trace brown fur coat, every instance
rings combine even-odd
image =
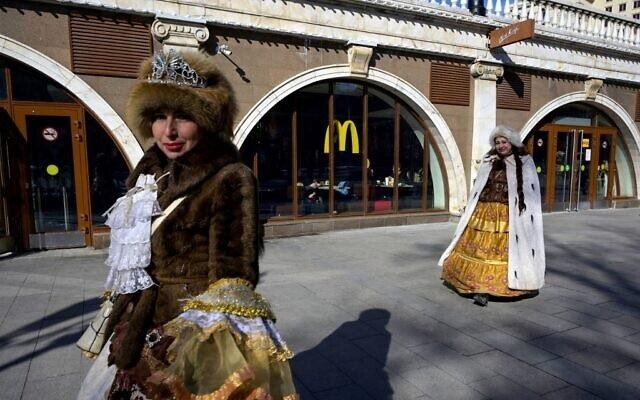
[[[131,295],[121,295],[116,302],[108,330],[112,331],[119,320],[129,323],[126,334],[110,359],[120,368],[130,367],[136,363],[147,329],[165,323],[178,316],[181,310],[181,300],[200,294],[213,282],[221,278],[236,277],[246,279],[255,286],[259,278],[258,258],[262,243],[258,223],[256,184],[252,171],[240,162],[237,150],[233,144],[214,139],[208,139],[199,143],[192,151],[175,160],[168,160],[157,146],[152,146],[145,154],[127,181],[130,187],[140,174],[155,174],[157,178],[166,172],[171,174],[159,182],[158,202],[164,210],[174,199],[187,195],[186,199],[166,218],[151,238],[152,261],[147,270],[158,285],[141,292]]]

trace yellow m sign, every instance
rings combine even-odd
[[[350,120],[345,121],[344,123],[340,123],[337,119],[333,121],[334,128],[337,132],[339,141],[338,146],[339,151],[346,151],[346,144],[347,134],[350,133],[351,135],[351,145],[353,154],[359,154],[359,141],[358,136],[357,129],[354,122]],[[326,130],[324,145],[324,153],[329,153],[330,146],[330,126],[328,126]]]

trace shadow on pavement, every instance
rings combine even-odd
[[[345,322],[316,346],[295,356],[292,362],[292,370],[302,399],[307,399],[306,390],[323,399],[392,399],[393,393],[388,374],[384,369],[392,335],[386,329],[391,314],[385,309],[372,308],[361,312],[357,320]],[[367,337],[367,348],[366,352],[352,341],[370,334],[373,325],[380,334]]]
[[[601,224],[606,216],[594,214],[587,221],[560,227],[561,223],[556,221],[545,226],[546,268],[546,284],[540,291],[540,295],[504,301],[504,307],[498,308],[491,304],[487,309],[475,310],[471,304],[467,308],[449,304],[441,305],[441,309],[455,311],[459,308],[469,311],[468,318],[492,327],[485,332],[463,331],[458,334],[473,337],[493,349],[484,356],[466,357],[463,349],[454,348],[461,360],[467,359],[468,374],[480,380],[483,367],[508,377],[514,372],[499,362],[518,365],[551,382],[549,375],[573,386],[576,395],[591,398],[593,393],[601,398],[640,399],[640,384],[625,367],[640,363],[640,344],[637,337],[640,320],[640,274],[637,269],[637,225],[628,222]],[[438,252],[441,243],[420,243],[415,248],[426,259]],[[485,394],[494,392],[493,381],[487,381],[489,386],[477,385],[473,388]],[[435,278],[441,268],[432,264],[427,266],[425,272]],[[526,381],[522,386],[544,394],[534,381]],[[440,314],[433,314],[435,319],[448,323]],[[525,363],[536,364],[533,369]],[[491,303],[501,303],[494,298]]]
[[[69,325],[56,327],[56,325],[61,325],[86,313],[99,310],[100,298],[94,298],[87,301],[81,301],[66,307],[42,318],[17,328],[0,336],[0,346],[4,349],[23,347],[25,348],[24,354],[17,357],[8,362],[0,365],[0,372],[25,362],[29,362],[31,359],[55,349],[73,345],[79,338],[82,331],[73,329],[72,333],[62,334],[66,331],[69,331]],[[36,348],[36,343],[43,343],[54,336],[56,338],[44,346]]]

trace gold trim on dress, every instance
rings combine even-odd
[[[275,320],[275,317],[270,310],[263,307],[251,307],[234,304],[213,304],[198,300],[189,300],[183,308],[183,311],[193,310],[197,310],[205,312],[218,312],[236,315],[247,318],[255,318],[260,317],[271,320]]]
[[[210,285],[205,292],[186,302],[182,311],[197,310],[210,313],[217,312],[232,314],[247,318],[255,318],[260,317],[274,321],[276,319],[271,309],[269,302],[258,293],[254,291],[250,282],[240,278],[224,278]]]

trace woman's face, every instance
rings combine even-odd
[[[512,151],[512,146],[510,142],[509,142],[507,138],[500,136],[496,136],[494,140],[494,142],[495,148],[498,154],[503,157],[510,155]]]
[[[175,159],[187,153],[194,148],[201,138],[201,134],[198,125],[188,116],[178,112],[166,111],[155,114],[151,127],[153,136],[157,145],[169,159]]]

